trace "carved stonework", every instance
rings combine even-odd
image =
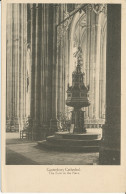
[[[107,5],[105,4],[89,4],[88,7],[91,11],[93,10],[96,14],[100,14],[101,12],[105,14],[106,16],[107,12]]]
[[[57,47],[61,44],[62,47],[62,40],[61,42],[62,39],[66,34],[68,30],[70,25],[73,18],[73,16],[69,17],[70,15],[70,13],[68,12],[64,12],[64,20],[65,20],[64,22],[58,26],[57,27]],[[67,18],[68,18],[66,21],[65,19]]]
[[[13,116],[14,117],[9,118],[11,117],[7,117],[6,120],[6,131],[8,132],[12,132],[19,131],[19,123],[18,118]]]
[[[61,21],[62,23],[58,25],[57,26],[57,48],[60,44],[62,47],[62,41],[61,41],[64,36],[65,36],[67,31],[68,31],[69,28],[73,18],[75,14],[79,11],[81,14],[82,10],[84,14],[84,17],[86,17],[86,9],[88,8],[86,8],[88,4],[87,5],[81,4],[77,4],[74,10],[75,11],[69,12],[71,13],[64,11],[64,21]],[[87,19],[83,18],[80,24],[81,28],[85,27],[86,25],[86,20]],[[58,23],[59,11],[59,6],[57,6],[56,17],[56,23]]]

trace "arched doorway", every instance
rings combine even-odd
[[[85,10],[81,10],[76,13],[69,20],[69,24],[67,30],[63,27],[63,35],[60,40],[60,44],[58,45],[57,58],[57,62],[59,66],[59,71],[61,74],[59,74],[63,81],[63,76],[65,77],[64,81],[65,85],[61,87],[62,80],[59,84],[59,102],[57,106],[59,106],[59,112],[66,109],[68,112],[69,108],[65,106],[65,104],[67,85],[72,85],[72,72],[74,71],[76,64],[76,59],[73,54],[77,51],[78,46],[82,46],[81,47],[83,54],[83,63],[82,70],[85,74],[84,81],[86,86],[89,86],[90,90],[89,97],[91,101],[91,105],[85,109],[86,124],[88,128],[99,128],[104,124],[105,120],[105,100],[106,90],[105,88],[106,82],[106,29],[107,19],[105,11],[97,12],[95,10],[93,4],[87,6]],[[61,73],[61,64],[63,65],[64,69],[64,73]],[[61,107],[59,105],[61,101],[63,102]],[[64,25],[62,22],[62,26]],[[61,92],[62,89],[62,94]]]

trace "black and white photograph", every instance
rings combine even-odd
[[[5,165],[77,165],[77,169],[82,165],[121,165],[121,17],[122,7],[121,3],[106,4],[80,3],[7,3],[6,6],[6,92],[6,124]]]

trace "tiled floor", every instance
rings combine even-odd
[[[37,142],[32,142],[26,141],[24,138],[23,140],[19,139],[19,134],[9,134],[8,132],[7,137],[7,139],[6,144],[7,142],[6,151],[6,164],[11,165],[97,165],[98,163],[99,153],[71,153],[55,151],[51,151],[43,148],[44,149],[39,149],[37,145]]]

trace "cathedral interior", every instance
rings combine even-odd
[[[69,148],[69,138],[74,147],[72,152],[80,150],[86,159],[87,153],[98,155],[97,164],[104,165],[120,165],[121,123],[121,4],[10,4],[7,5],[7,15],[6,26],[7,30],[6,37],[6,137],[7,135],[6,147],[8,147],[7,158],[13,159],[12,154],[11,145],[18,146],[18,142],[22,141],[27,144],[32,145],[32,142],[38,143],[39,150],[44,149],[42,145],[47,145],[47,141],[51,141],[56,145],[54,141],[57,141],[63,149],[58,151],[60,154],[64,150],[68,155],[72,154],[65,151]],[[97,146],[90,142],[96,140],[96,136],[99,138],[96,142]],[[51,145],[49,149],[53,153],[53,145],[49,142]],[[61,142],[61,136],[66,139]],[[10,140],[16,137],[13,143]],[[89,135],[94,140],[88,139]],[[55,135],[57,138],[49,138]],[[76,164],[84,164],[79,162]],[[87,138],[85,143],[84,138]],[[79,147],[76,143],[79,142]]]

